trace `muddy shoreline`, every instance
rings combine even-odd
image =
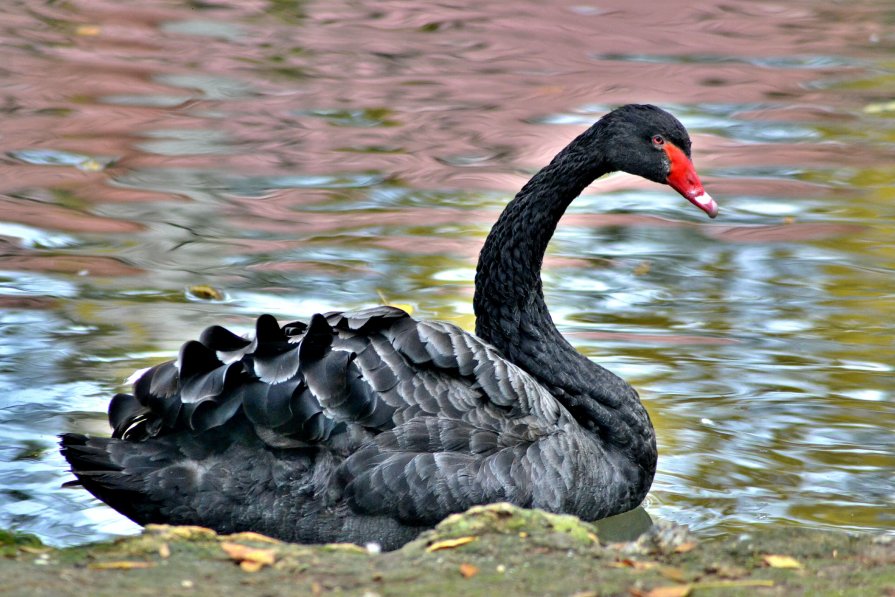
[[[592,596],[625,595],[660,597],[691,595],[819,595],[895,596],[895,536],[821,531],[781,527],[758,528],[743,534],[706,540],[694,537],[685,527],[660,522],[635,541],[612,543],[598,538],[598,527],[568,516],[558,516],[500,504],[477,508],[450,518],[398,551],[382,553],[370,548],[346,544],[311,546],[284,543],[252,533],[223,536],[199,527],[150,526],[139,536],[63,549],[48,548],[31,536],[0,531],[0,595],[222,595],[236,593],[259,595],[448,595],[561,595]]]

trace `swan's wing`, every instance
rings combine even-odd
[[[441,322],[418,322],[397,308],[381,307],[350,313],[315,314],[308,325],[298,322],[280,327],[271,315],[258,318],[254,340],[247,340],[217,325],[204,331],[199,340],[185,343],[177,360],[148,369],[135,383],[133,394],[115,395],[108,410],[115,437],[138,440],[184,430],[202,431],[221,426],[242,411],[265,439],[281,447],[324,443],[353,425],[375,435],[420,417],[433,416],[466,421],[472,426],[507,432],[514,426],[555,422],[563,409],[533,378],[502,358],[497,350],[453,325]]]
[[[118,394],[108,411],[115,437],[138,442],[154,439],[171,445],[168,466],[157,457],[134,456],[141,466],[127,467],[128,440],[116,445],[109,471],[90,464],[109,479],[147,474],[150,461],[182,474],[183,462],[197,460],[179,448],[181,441],[226,443],[227,422],[241,420],[240,430],[248,424],[268,447],[305,454],[308,447],[324,448],[335,457],[317,486],[302,489],[303,499],[345,502],[359,515],[384,516],[409,525],[426,525],[472,505],[502,500],[560,510],[574,475],[566,454],[581,452],[575,438],[558,431],[571,421],[566,411],[539,383],[476,337],[449,323],[416,321],[398,308],[381,307],[357,312],[314,315],[309,322],[279,325],[271,315],[258,318],[254,340],[246,340],[220,327],[207,328],[198,341],[185,343],[176,362],[163,363],[147,371],[135,382],[133,394]],[[85,450],[69,440],[66,455],[75,458]],[[83,469],[74,471],[95,485],[102,480]],[[259,469],[243,473],[249,480],[261,474]]]

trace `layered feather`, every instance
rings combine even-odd
[[[504,500],[564,512],[572,502],[592,503],[587,494],[609,479],[594,478],[587,465],[563,468],[563,461],[602,458],[599,447],[585,437],[566,411],[534,378],[503,358],[497,350],[451,323],[418,321],[391,306],[353,312],[333,312],[280,326],[271,315],[259,317],[253,339],[245,339],[216,325],[182,347],[178,359],[150,368],[135,382],[133,394],[116,394],[108,411],[114,439],[90,439],[75,435],[63,436],[63,451],[86,488],[138,522],[188,522],[229,530],[251,529],[295,540],[345,540],[354,517],[367,518],[363,531],[374,541],[383,528],[419,529],[475,504]],[[252,466],[230,463],[225,480],[217,477],[222,462],[234,458],[255,459]],[[603,513],[599,505],[578,510],[592,518]],[[291,529],[288,516],[300,516]]]
[[[477,269],[474,303],[478,338],[446,323],[415,321],[398,308],[382,307],[350,313],[332,312],[282,326],[270,315],[258,318],[253,339],[245,339],[216,325],[182,347],[178,360],[153,367],[136,381],[133,393],[116,395],[109,408],[113,439],[63,435],[61,449],[85,488],[138,522],[201,524],[222,531],[251,530],[297,541],[379,541],[387,548],[396,547],[447,515],[473,505],[502,500],[593,519],[630,510],[644,499],[656,470],[656,440],[648,414],[630,385],[575,351],[554,326],[544,299],[540,271],[547,245],[566,207],[597,177],[620,169],[661,183],[672,171],[665,152],[656,151],[650,140],[657,134],[689,156],[690,141],[682,124],[655,106],[630,105],[614,110],[576,138],[526,184],[504,210],[484,244]]]

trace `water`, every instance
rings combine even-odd
[[[246,331],[261,311],[294,318],[323,310],[393,303],[410,305],[418,316],[451,320],[472,329],[471,299],[475,257],[490,224],[530,174],[610,107],[634,101],[658,103],[680,116],[693,135],[695,163],[722,213],[712,222],[668,189],[619,174],[595,183],[564,218],[548,256],[545,284],[555,320],[579,349],[627,378],[639,389],[657,427],[661,456],[647,511],[711,535],[767,523],[870,531],[895,527],[895,109],[894,14],[888,2],[867,0],[845,3],[736,1],[706,8],[679,1],[636,3],[619,1],[409,4],[405,2],[149,1],[138,5],[101,1],[5,3],[0,9],[0,255],[0,525],[37,533],[49,543],[63,546],[136,530],[135,526],[80,491],[59,488],[70,477],[54,443],[60,431],[107,433],[104,407],[132,370],[172,357],[181,342],[215,322]],[[210,284],[223,294],[210,301],[188,288]]]

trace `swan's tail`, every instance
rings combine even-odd
[[[159,508],[148,499],[139,477],[125,471],[125,467],[116,460],[114,445],[122,441],[117,439],[89,437],[81,434],[67,433],[60,436],[61,453],[70,464],[72,472],[82,486],[95,496],[134,521],[143,524],[158,519]]]
[[[295,496],[307,489],[308,481],[320,467],[333,466],[331,462],[317,463],[318,452],[313,450],[271,450],[258,437],[249,423],[243,419],[202,432],[179,432],[143,441],[97,437],[68,433],[60,437],[61,450],[79,484],[96,497],[138,524],[198,524],[226,533],[248,530],[282,536],[290,536],[291,515],[295,514]]]

